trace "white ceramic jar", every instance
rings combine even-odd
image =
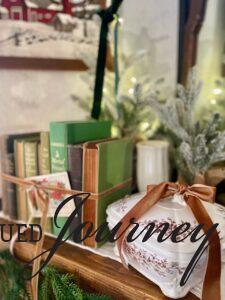
[[[197,263],[190,277],[184,286],[180,287],[180,280],[190,261],[197,250],[202,240],[192,243],[189,237],[179,243],[175,243],[169,238],[160,244],[157,240],[158,232],[156,231],[146,242],[142,241],[144,234],[140,235],[135,241],[128,243],[125,241],[123,249],[123,254],[126,262],[160,287],[163,293],[168,297],[176,299],[183,297],[195,287],[200,295],[208,257],[208,251],[204,252],[201,258]],[[137,221],[140,226],[135,235],[136,236],[141,232],[148,223],[153,223],[157,226],[166,222],[170,224],[167,235],[178,226],[187,222],[191,225],[190,230],[193,230],[198,224],[190,208],[183,199],[181,195],[175,195],[172,197],[162,199],[148,211]],[[107,221],[111,230],[133,206],[143,198],[144,194],[142,193],[126,197],[108,206],[106,211],[107,215]],[[223,229],[225,225],[225,208],[218,205],[205,202],[202,202],[213,222],[219,224],[219,229],[221,242],[222,260],[225,258],[225,233]],[[117,246],[114,249],[115,254],[118,255]],[[200,236],[203,234],[203,230],[198,235]],[[183,238],[188,234],[185,232]]]
[[[138,188],[140,192],[145,192],[148,184],[158,184],[164,181],[169,181],[169,143],[166,141],[153,140],[151,141],[142,141],[137,144],[137,180]]]

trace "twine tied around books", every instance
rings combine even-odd
[[[21,186],[26,189],[29,188],[28,194],[30,194],[31,200],[40,210],[42,214],[40,222],[41,227],[43,232],[45,232],[47,220],[48,211],[49,203],[49,196],[48,191],[56,191],[62,194],[67,195],[75,195],[81,192],[74,190],[70,190],[62,188],[44,185],[44,186],[34,181],[16,177],[5,174],[2,174],[2,179],[7,181]],[[38,272],[40,265],[42,259],[40,255],[42,251],[44,240],[45,235],[43,234],[40,240],[36,243],[35,252],[35,257],[39,257],[33,262],[32,271],[32,276]],[[38,290],[39,274],[31,279],[31,294],[33,300],[38,300]],[[13,246],[17,239],[17,235],[16,233],[12,240],[10,248],[13,254]]]
[[[5,174],[1,174],[2,179],[9,182],[22,186],[22,188],[27,189],[30,194],[31,201],[40,209],[42,214],[40,224],[43,232],[45,232],[47,220],[48,211],[49,203],[49,196],[48,192],[53,191],[59,192],[64,195],[75,195],[73,196],[79,195],[84,192],[76,190],[67,189],[45,185],[43,185],[34,181]],[[133,178],[130,178],[117,185],[104,191],[97,194],[95,193],[90,193],[90,200],[101,200],[102,197],[105,196],[122,188],[128,184],[131,184]],[[34,262],[32,268],[32,275],[36,274],[39,269],[40,265],[42,259],[40,255],[43,247],[45,234],[43,234],[40,240],[36,244],[35,253],[35,257],[39,256]],[[33,300],[38,300],[38,287],[39,275],[37,275],[31,279],[31,292]],[[13,254],[13,246],[17,239],[17,235],[16,233],[12,240],[10,248]]]
[[[126,229],[131,218],[139,219],[143,215],[157,203],[160,199],[172,196],[176,194],[180,194],[191,209],[193,214],[199,223],[204,225],[203,229],[205,233],[213,226],[213,222],[207,212],[200,200],[212,203],[215,203],[215,192],[217,188],[200,184],[196,184],[189,186],[184,184],[165,182],[155,186],[152,185],[148,186],[147,194],[119,221],[123,223],[116,235],[121,237],[117,240],[117,245],[122,262],[125,267],[127,267],[123,253],[123,247],[126,234]],[[209,251],[208,262],[203,287],[202,300],[221,300],[220,277],[221,279],[221,251],[219,235],[216,230],[209,240]]]

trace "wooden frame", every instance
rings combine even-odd
[[[204,20],[207,3],[207,0],[181,0],[180,13],[180,34],[179,57],[179,63],[178,82],[185,84],[187,78],[188,72],[191,67],[195,65],[196,61],[197,50],[198,40],[198,36]]]
[[[32,23],[31,13],[35,13],[36,17],[35,22],[38,24],[52,25],[45,28],[55,28],[54,32],[60,33],[65,32],[71,32],[77,26],[72,23],[76,18],[85,20],[85,17],[84,12],[86,13],[88,4],[92,5],[92,1],[83,1],[85,4],[79,4],[74,3],[69,5],[68,0],[64,0],[60,3],[61,7],[52,8],[39,6],[31,7],[27,4],[23,3],[23,0],[19,0],[17,4],[21,11],[21,15],[19,16],[12,13],[15,4],[11,4],[12,1],[5,1],[3,7],[7,12],[7,17],[2,17],[0,13],[0,21],[11,21],[15,22],[19,20],[25,23]],[[0,69],[48,70],[61,71],[85,71],[89,69],[86,63],[80,57],[76,57],[71,54],[64,57],[63,53],[59,51],[57,55],[49,57],[48,55],[49,47],[47,50],[47,54],[39,58],[39,51],[42,51],[42,45],[39,49],[36,48],[35,52],[26,54],[26,46],[19,56],[15,56],[16,49],[11,49],[10,52],[1,52],[0,59]],[[56,28],[56,19],[58,15],[62,15],[75,19],[71,21],[70,27],[65,27],[65,25],[61,20],[62,28]],[[99,0],[97,4],[101,9],[105,9],[107,4],[106,0]],[[0,42],[8,42],[8,40],[13,39],[17,40],[17,36],[16,34],[9,37],[5,38]],[[24,37],[25,42],[28,39],[27,45],[32,43],[33,36],[30,34],[32,36]],[[79,14],[74,12],[73,9],[78,7],[81,8],[85,11]],[[76,44],[70,46],[72,52],[76,48]],[[90,10],[89,15],[90,21],[94,12]],[[24,32],[29,31],[30,27],[25,27]],[[48,33],[48,35],[52,35],[52,32]],[[52,48],[57,50],[57,46]],[[22,33],[17,34],[24,35]],[[42,32],[43,28],[41,28]]]
[[[0,57],[0,69],[11,69],[38,70],[44,70],[65,71],[84,71],[88,70],[88,68],[86,64],[81,60],[60,59],[56,59],[34,58],[12,57]]]

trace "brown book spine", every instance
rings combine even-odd
[[[83,212],[83,218],[85,222],[89,222],[93,223],[93,230],[94,232],[97,228],[96,216],[97,214],[97,200],[90,197],[86,200],[86,201],[84,205]],[[97,246],[97,244],[95,240],[95,236],[91,236],[93,237],[89,237],[84,240],[84,245],[88,246],[92,248],[96,248]],[[86,231],[88,228],[88,227],[83,229],[83,237],[85,237]]]
[[[93,148],[84,147],[83,164],[83,191],[88,192],[94,193],[98,193],[98,151],[93,145]]]
[[[68,173],[70,180],[72,190],[73,189],[80,191],[82,190],[82,184],[83,162],[83,144],[79,144],[77,145],[68,145]],[[70,232],[72,233],[74,229],[80,225],[82,221],[83,209],[80,209],[79,212],[74,219],[70,227]],[[76,207],[79,205],[83,198],[79,197],[74,198],[74,203]],[[82,235],[81,233],[80,236],[78,236],[72,235],[71,239],[76,242],[77,242],[81,239]]]
[[[79,145],[68,145],[68,168],[71,185],[72,189],[74,189],[80,191],[82,190],[82,183],[83,163],[83,145],[81,144]]]
[[[94,193],[98,193],[98,151],[95,144],[89,143],[91,144],[86,144],[84,148],[83,159],[83,191],[88,192]],[[97,230],[97,217],[96,219],[97,211],[97,201],[89,197],[84,204],[83,209],[83,220],[87,222],[87,221],[93,223],[93,230]],[[93,236],[88,238],[84,241],[84,245],[94,248],[96,247],[95,236]],[[85,228],[83,231],[83,236],[85,236],[86,230]]]

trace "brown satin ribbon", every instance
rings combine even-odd
[[[205,224],[203,229],[205,234],[213,224],[211,219],[200,200],[213,203],[215,200],[215,194],[216,188],[199,184],[195,184],[191,186],[175,183],[166,182],[155,186],[148,186],[148,190],[146,195],[119,221],[123,223],[122,224],[117,234],[120,237],[117,242],[118,249],[123,265],[127,267],[122,251],[124,241],[126,234],[126,227],[130,224],[130,218],[140,219],[140,217],[155,205],[160,199],[175,195],[176,194],[181,194],[186,202],[188,204],[199,224]],[[221,300],[220,278],[221,276],[221,255],[220,240],[217,231],[211,236],[209,243],[209,249],[208,262],[203,287],[202,300]]]

